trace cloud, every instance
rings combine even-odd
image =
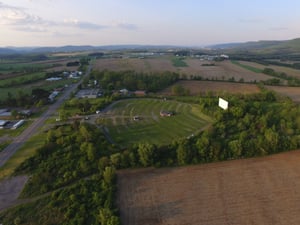
[[[38,16],[31,14],[27,13],[25,8],[24,10],[24,8],[7,5],[0,2],[0,24],[5,25],[11,26],[12,27],[16,30],[20,30],[32,32],[37,31],[37,32],[46,31],[45,27],[50,25],[54,23],[50,21],[47,21]]]
[[[115,27],[128,30],[136,30],[139,28],[134,24],[133,24],[121,22],[122,23],[117,23],[116,22]]]
[[[81,21],[77,19],[66,19],[63,21],[53,21],[47,20],[41,17],[27,12],[27,9],[4,4],[0,1],[0,25],[4,25],[9,26],[13,29],[20,31],[35,32],[50,32],[54,28],[75,28],[83,30],[96,30],[116,28],[130,30],[136,30],[137,26],[133,24],[122,22],[118,22],[111,25],[105,25],[91,22],[87,21]]]
[[[107,26],[94,23],[84,21],[80,21],[77,19],[65,19],[64,21],[64,25],[69,26],[76,27],[81,29],[85,29],[96,30],[107,28]]]

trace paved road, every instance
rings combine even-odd
[[[70,95],[73,90],[74,92],[78,85],[79,84],[83,81],[83,79],[78,83],[73,85],[67,88],[54,104],[50,105],[47,111],[45,112],[37,119],[25,130],[24,130],[22,134],[15,138],[12,143],[3,150],[0,153],[0,168],[6,163],[9,158],[13,156],[18,149],[31,137],[36,133],[37,133],[39,128],[43,126],[45,122],[60,106]],[[90,65],[85,75],[86,76],[91,72],[92,66]]]

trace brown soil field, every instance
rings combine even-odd
[[[298,87],[291,87],[275,86],[267,86],[265,87],[276,92],[280,94],[288,97],[295,102],[300,103],[300,88]]]
[[[300,157],[300,151],[293,151],[261,158],[246,159],[192,166],[178,168],[122,170],[118,172],[117,180],[118,184],[117,203],[120,209],[121,220],[123,225],[139,225],[143,224],[152,225],[274,225],[300,225],[300,169],[299,165]]]
[[[239,63],[246,65],[248,65],[259,69],[270,68],[274,69],[277,72],[283,72],[290,76],[294,76],[295,77],[300,78],[300,70],[290,68],[281,66],[272,65],[268,65],[268,66],[253,62],[239,61]]]
[[[98,70],[102,70],[106,69],[108,70],[117,71],[134,70],[138,72],[157,72],[170,71],[174,71],[174,72],[178,71],[172,64],[170,60],[167,58],[151,58],[147,59],[131,58],[120,58],[116,59],[98,59],[95,64],[94,69]]]
[[[254,84],[233,83],[225,82],[203,81],[180,81],[175,84],[178,84],[189,90],[191,95],[197,95],[209,92],[210,91],[215,93],[220,92],[226,92],[235,94],[239,93],[244,94],[259,93],[260,89]],[[172,90],[171,92],[172,87],[168,87],[159,94],[168,95],[172,95]]]
[[[210,64],[210,61],[201,61],[198,59],[194,59],[190,58],[185,60],[188,66],[186,67],[174,67],[169,57],[162,57],[160,58],[151,58],[139,59],[135,58],[111,59],[98,59],[95,64],[94,68],[98,70],[104,70],[104,69],[116,71],[133,70],[140,72],[162,72],[167,71],[176,72],[183,75],[184,74],[188,76],[200,76],[205,79],[206,78],[210,79],[227,80],[233,77],[237,80],[243,79],[247,82],[254,81],[266,80],[271,78],[271,77],[261,73],[255,73],[233,64],[229,61],[219,62],[215,62],[215,66],[201,66],[204,64]]]

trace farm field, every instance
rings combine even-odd
[[[155,144],[168,144],[177,139],[187,137],[196,133],[203,129],[211,123],[212,119],[202,113],[199,106],[195,104],[190,104],[167,100],[167,101],[156,99],[133,99],[129,100],[125,100],[119,101],[110,106],[103,116],[98,121],[107,128],[110,135],[115,142],[122,145],[126,145],[132,143],[147,142]],[[161,117],[159,112],[163,110],[175,113],[175,116],[165,117]],[[135,115],[139,119],[134,120]]]
[[[269,79],[273,77],[260,73],[256,73],[243,68],[230,62],[231,61],[216,62],[214,66],[201,66],[204,64],[211,63],[211,61],[201,61],[198,59],[188,58],[183,61],[188,65],[184,67],[175,67],[172,63],[171,58],[165,57],[161,57],[159,58],[149,58],[141,59],[135,58],[113,59],[100,59],[96,60],[95,65],[95,69],[100,70],[104,70],[104,69],[116,71],[133,70],[139,72],[151,72],[149,73],[162,72],[167,71],[176,72],[182,75],[186,75],[189,77],[195,77],[200,76],[204,79],[223,80],[227,80],[233,77],[237,81],[242,79],[246,82],[251,82]]]
[[[271,68],[277,72],[283,72],[290,76],[291,76],[295,77],[300,78],[300,70],[295,69],[281,66],[272,65],[268,65],[268,66],[253,62],[241,61],[239,61],[241,64],[246,65],[260,69]]]
[[[189,90],[191,95],[195,95],[204,94],[208,92],[218,93],[222,92],[227,93],[238,94],[236,93],[246,94],[259,93],[260,89],[254,84],[232,83],[226,82],[204,81],[180,81],[175,84],[181,85],[184,88]],[[172,93],[172,87],[169,87],[164,90],[159,93],[159,94],[166,95],[171,95]]]
[[[153,225],[229,225],[259,225],[263,224],[282,225],[292,225],[300,224],[300,203],[300,182],[299,178],[300,170],[299,164],[300,156],[300,151],[289,152],[260,158],[246,159],[192,166],[177,168],[153,169],[140,169],[119,171],[117,178],[118,186],[117,203],[120,209],[121,220],[123,225],[138,225],[142,224]]]
[[[21,91],[25,94],[31,94],[31,90],[34,88],[42,88],[46,89],[50,91],[54,88],[61,87],[67,84],[71,84],[75,80],[65,79],[58,81],[46,81],[46,72],[65,71],[73,71],[78,69],[78,67],[68,67],[65,65],[69,62],[76,60],[77,59],[50,59],[50,60],[31,62],[24,62],[20,63],[16,62],[5,63],[0,66],[0,89],[1,87],[0,96],[0,101],[6,99],[9,92],[13,97]],[[27,72],[31,70],[38,70],[35,72]]]
[[[275,86],[266,86],[267,89],[272,90],[280,94],[288,97],[295,102],[300,103],[300,88],[298,87],[291,87]]]

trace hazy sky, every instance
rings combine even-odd
[[[0,47],[9,46],[50,46],[73,45],[105,45],[126,44],[175,45],[200,46],[219,43],[238,42],[262,40],[284,40],[300,37],[300,1],[296,0],[105,0],[0,0]]]

